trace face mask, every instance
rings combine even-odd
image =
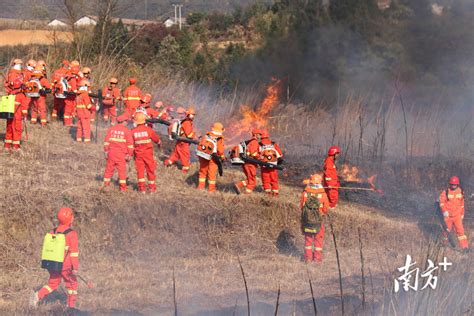
[[[27,69],[31,71],[32,71],[35,69],[31,66],[27,66]]]
[[[82,86],[78,89],[81,91],[88,91],[88,87],[86,86]]]
[[[22,65],[20,64],[15,64],[12,68],[15,70],[21,71],[22,69]]]
[[[190,114],[192,115],[189,115],[189,117],[191,120],[194,119],[194,115]]]

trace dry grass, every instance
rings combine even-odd
[[[0,46],[30,45],[32,44],[47,45],[51,45],[57,42],[72,42],[72,34],[69,32],[61,31],[39,30],[27,30],[7,29],[5,30],[0,30]]]
[[[81,283],[79,308],[98,314],[137,314],[158,315],[173,314],[172,270],[176,273],[178,310],[180,315],[213,315],[246,314],[246,298],[237,257],[241,258],[249,286],[252,315],[268,315],[274,312],[277,289],[281,284],[280,315],[306,315],[312,313],[312,303],[305,265],[301,262],[302,244],[296,207],[301,187],[283,184],[281,199],[270,199],[258,194],[251,196],[236,196],[228,191],[232,182],[243,176],[239,169],[229,169],[219,181],[219,192],[215,194],[202,193],[195,189],[197,167],[194,162],[189,178],[174,169],[165,169],[158,164],[158,193],[145,196],[131,190],[124,195],[115,190],[102,193],[98,191],[104,166],[100,144],[83,145],[74,142],[67,129],[56,123],[44,128],[30,126],[30,139],[21,154],[0,153],[1,185],[4,191],[0,216],[1,269],[8,272],[0,276],[0,285],[4,290],[0,298],[0,312],[5,313],[24,314],[33,312],[27,306],[29,290],[43,286],[48,274],[39,268],[39,252],[43,234],[54,225],[54,214],[61,205],[69,205],[77,212],[75,227],[80,233],[81,273],[94,281],[96,288],[90,291]],[[390,297],[384,288],[391,288],[394,268],[401,266],[407,252],[420,259],[426,252],[426,236],[410,215],[384,216],[379,208],[370,207],[370,199],[362,195],[349,195],[348,199],[359,202],[343,201],[333,215],[341,260],[346,309],[347,314],[362,313],[360,293],[360,256],[358,246],[357,228],[361,227],[364,246],[365,266],[371,277],[366,281],[368,309],[377,314],[382,310],[388,314],[413,314],[412,306],[404,313],[402,304],[389,310]],[[324,263],[309,266],[318,308],[321,314],[336,314],[340,312],[338,277],[334,247],[327,233]],[[60,301],[64,294],[41,305],[35,313],[41,314],[62,313]],[[472,270],[450,274],[450,279],[458,280],[461,275],[468,275],[464,290],[472,289]],[[460,267],[466,267],[466,258],[448,250],[448,257]],[[446,289],[432,292],[438,295],[459,288],[449,282]],[[129,181],[133,187],[136,182],[135,172],[131,170]]]

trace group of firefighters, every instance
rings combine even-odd
[[[5,149],[19,149],[23,122],[29,115],[32,124],[47,124],[46,93],[54,93],[54,105],[50,118],[59,120],[62,115],[64,126],[72,126],[74,116],[77,120],[76,141],[87,143],[91,142],[91,123],[96,117],[97,106],[93,102],[93,98],[101,99],[102,119],[110,123],[104,141],[104,151],[106,163],[102,189],[110,188],[112,176],[117,169],[120,191],[127,191],[127,163],[133,159],[136,167],[138,192],[156,192],[156,162],[154,158],[154,144],[161,145],[160,137],[152,127],[156,122],[168,125],[168,134],[176,143],[173,152],[164,162],[165,167],[180,162],[183,174],[188,173],[191,163],[190,145],[196,144],[196,154],[199,160],[198,189],[205,189],[207,183],[209,192],[216,192],[217,175],[222,172],[222,163],[226,160],[224,138],[224,126],[217,121],[205,135],[197,137],[193,125],[196,112],[193,107],[175,109],[160,102],[151,107],[152,95],[141,91],[137,86],[135,78],[129,78],[129,85],[122,93],[117,86],[118,78],[111,78],[107,86],[99,91],[100,96],[91,94],[90,68],[84,66],[81,71],[79,62],[64,60],[58,70],[54,71],[51,83],[48,79],[45,62],[29,60],[24,70],[21,59],[15,59],[5,82],[5,89],[8,95],[14,95],[15,104],[12,116],[7,118],[7,129],[5,135]],[[330,146],[321,172],[314,174],[304,181],[305,187],[300,197],[301,227],[305,239],[304,256],[306,262],[321,262],[325,229],[324,217],[337,206],[340,183],[336,168],[336,160],[341,151],[338,146]],[[78,234],[70,228],[74,218],[71,208],[61,208],[58,214],[59,226],[46,235],[43,248],[42,266],[50,272],[49,283],[32,295],[31,303],[35,305],[58,287],[62,279],[66,282],[68,307],[74,308],[77,294],[78,248]],[[231,163],[241,165],[245,179],[234,184],[236,194],[251,194],[257,185],[257,172],[259,167],[264,193],[276,198],[279,194],[278,170],[283,162],[283,153],[279,145],[271,140],[268,130],[256,128],[251,131],[251,137],[232,148],[229,159]],[[463,229],[464,207],[464,196],[458,177],[451,177],[448,188],[440,194],[439,203],[446,227],[442,239],[447,240],[448,233],[454,229],[461,249],[468,251],[468,241]],[[124,112],[119,116],[117,106],[121,100],[124,104]],[[132,120],[135,125],[131,129],[127,126]]]

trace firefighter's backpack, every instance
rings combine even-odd
[[[211,160],[213,154],[217,153],[217,139],[206,135],[207,136],[203,137],[197,146],[196,153],[196,155],[202,158],[207,160]]]
[[[281,156],[276,149],[274,143],[266,145],[261,145],[260,149],[261,153],[262,161],[275,165],[279,164],[278,163],[278,160]]]
[[[43,87],[41,85],[40,81],[36,79],[32,79],[25,84],[25,95],[28,97],[39,97],[40,95],[40,91]]]
[[[181,123],[183,123],[179,120],[175,120],[168,128],[168,135],[170,140],[174,140],[175,138],[180,136],[181,128]]]
[[[0,108],[0,118],[3,119],[13,119],[15,110],[15,95],[7,95],[1,97]]]
[[[322,221],[322,217],[320,213],[320,207],[321,205],[319,200],[316,195],[310,195],[307,200],[303,207],[301,217],[301,221],[305,232],[313,233],[317,233],[319,231]]]
[[[51,233],[47,233],[44,238],[42,251],[41,264],[41,268],[46,269],[49,271],[59,272],[62,271],[62,268],[64,260],[66,245],[66,235],[73,230],[69,229],[63,232],[56,233],[56,229]]]
[[[247,145],[245,141],[243,141],[238,145],[232,148],[231,153],[230,151],[231,163],[234,165],[241,165],[245,163],[243,159],[242,160],[242,156],[245,156],[246,152],[246,147]]]
[[[68,84],[66,79],[65,78],[61,78],[56,84],[55,87],[55,97],[59,99],[65,99],[66,97],[65,91],[66,93],[68,90]]]

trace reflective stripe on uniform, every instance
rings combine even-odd
[[[315,229],[308,228],[304,228],[304,232],[316,234],[314,233],[317,233],[317,230]]]
[[[279,193],[279,190],[272,190],[273,193]]]
[[[81,142],[82,140],[82,138],[77,138],[76,141]]]
[[[46,123],[48,121],[45,119],[41,119],[42,124],[43,123]]]
[[[46,285],[42,287],[44,288],[50,293],[54,291],[51,289],[52,288],[47,285]]]
[[[456,194],[456,198],[463,198],[463,195],[461,194]]]
[[[247,182],[244,180],[245,181],[241,181],[241,182],[244,187],[247,186]]]
[[[65,115],[64,116],[65,119],[69,119],[73,117]]]
[[[77,295],[77,293],[78,295],[77,290],[74,290],[68,289],[67,292],[68,295]]]
[[[23,114],[27,114],[29,112],[27,110],[23,110],[21,111]]]
[[[142,182],[140,183],[145,182],[145,179],[144,178],[140,178],[139,180],[138,178],[138,182]]]
[[[140,97],[125,97],[124,100],[140,100]]]
[[[326,177],[325,180],[328,181],[332,180],[332,178],[328,177]]]
[[[90,142],[92,140],[90,139],[84,139],[84,142]]]
[[[108,146],[110,143],[108,142],[104,142],[104,146]]]
[[[115,138],[111,137],[110,139],[109,137],[109,141],[120,142],[126,142],[126,139],[120,138]]]
[[[305,246],[304,248],[309,250],[310,248],[312,251],[313,247],[313,246]]]
[[[315,251],[322,251],[323,249],[324,248],[315,247]]]
[[[246,193],[252,193],[252,190],[247,188],[246,189]]]
[[[467,238],[467,236],[465,235],[460,235],[462,236],[458,236],[458,240],[466,240]]]
[[[8,144],[11,144],[12,142],[12,140],[5,140],[4,142]]]
[[[128,145],[127,147],[131,149],[135,148],[134,147],[133,145]]]
[[[191,168],[188,166],[184,166],[183,165],[182,170],[188,170]]]
[[[135,144],[144,144],[151,143],[151,140],[149,139],[147,140],[139,140],[135,141]]]
[[[77,252],[73,253],[70,253],[70,257],[78,257],[79,255],[79,253]]]
[[[81,109],[85,109],[86,107],[86,105],[76,105],[76,108]]]
[[[205,182],[206,180],[206,178],[199,178],[198,181],[201,182]]]
[[[126,184],[126,180],[119,180],[119,184]]]
[[[209,180],[208,183],[211,184],[216,184],[216,181],[214,180]]]
[[[273,190],[269,189],[265,189],[264,191],[268,193],[269,193]]]
[[[20,141],[12,141],[12,144],[15,145],[20,145]]]

